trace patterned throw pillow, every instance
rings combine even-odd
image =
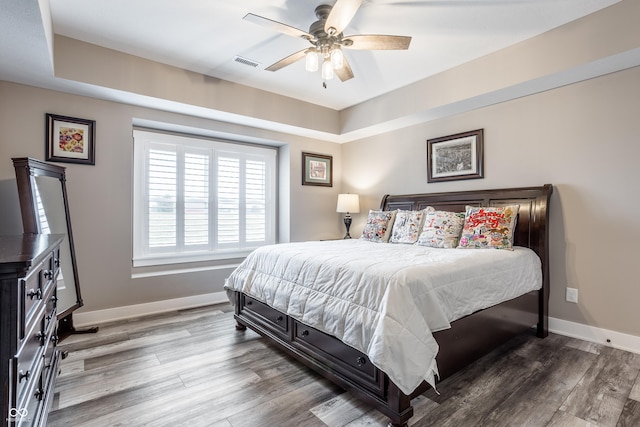
[[[465,221],[460,241],[458,248],[491,248],[512,250],[513,242],[513,235],[519,209],[519,205],[510,205],[512,206],[492,207],[466,207]]]
[[[361,239],[376,242],[388,242],[393,222],[395,217],[396,211],[380,211],[370,210],[368,216],[366,224],[362,234]]]
[[[457,247],[464,224],[465,213],[461,213],[443,211],[439,211],[432,207],[428,207],[424,210],[426,214],[423,229],[416,244],[430,247],[450,249]]]
[[[415,243],[418,239],[422,225],[424,215],[424,211],[416,211],[398,210],[394,219],[390,242],[395,243],[404,243],[411,244]]]

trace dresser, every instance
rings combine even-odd
[[[57,278],[60,267],[59,263],[60,247],[64,235],[40,235],[0,236],[0,381],[2,385],[1,418],[2,426],[16,427],[21,426],[44,426],[53,397],[53,390],[59,367],[56,306]]]

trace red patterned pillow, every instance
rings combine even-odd
[[[458,248],[484,248],[505,249],[512,250],[513,244],[513,235],[519,209],[519,205],[508,205],[510,206],[492,207],[478,207],[466,206],[465,220]]]

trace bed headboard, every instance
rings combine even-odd
[[[547,184],[540,187],[513,188],[503,189],[480,190],[440,193],[397,195],[385,195],[382,199],[380,207],[383,210],[421,210],[430,205],[439,210],[459,212],[464,212],[467,205],[474,206],[500,206],[516,204],[520,205],[514,237],[514,245],[527,247],[536,252],[542,261],[543,279],[543,288],[540,294],[540,303],[544,308],[544,312],[548,313],[549,279],[548,223],[549,215],[548,209],[552,188],[552,184]]]

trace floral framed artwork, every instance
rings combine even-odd
[[[332,156],[302,152],[302,185],[325,186],[332,187]]]
[[[427,140],[427,183],[435,182],[484,178],[483,163],[483,146],[484,142],[483,129],[476,130]]]
[[[95,165],[95,121],[46,113],[46,161],[73,163]]]

